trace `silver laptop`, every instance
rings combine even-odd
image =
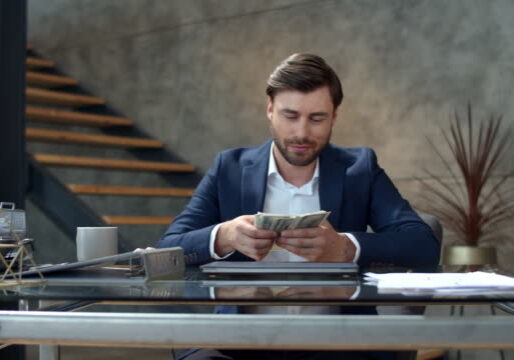
[[[266,262],[246,261],[242,262],[226,261],[216,261],[200,266],[201,271],[206,274],[336,274],[353,274],[358,272],[359,268],[357,264],[351,263],[321,262]]]

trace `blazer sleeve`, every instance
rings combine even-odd
[[[219,153],[214,161],[214,165],[210,168],[197,187],[193,196],[183,212],[177,216],[156,245],[159,248],[173,247],[178,246],[183,248],[188,263],[204,263],[212,260],[209,251],[209,243],[211,231],[220,222],[220,214],[218,190],[218,176],[222,161],[222,157]]]
[[[374,232],[370,233],[364,232],[351,232],[357,239],[361,247],[361,253],[357,263],[364,265],[377,263],[407,266],[431,266],[439,264],[440,244],[430,228],[416,213],[398,191],[383,169],[378,166],[375,153],[371,150],[368,154],[368,162],[370,178],[368,198],[368,222]]]

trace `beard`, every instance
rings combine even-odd
[[[283,139],[283,141],[278,137],[273,127],[274,126],[270,126],[271,134],[275,145],[278,149],[281,154],[288,163],[294,166],[307,166],[314,162],[318,157],[322,150],[326,147],[330,140],[331,136],[331,130],[326,139],[324,139],[323,143],[319,144],[316,142],[307,138],[292,137]],[[288,150],[288,145],[305,145],[310,146],[316,150],[311,153],[296,153]],[[317,144],[318,148],[316,149]]]

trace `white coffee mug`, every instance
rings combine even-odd
[[[77,257],[78,261],[82,261],[118,254],[118,227],[77,227],[76,243],[77,251]]]

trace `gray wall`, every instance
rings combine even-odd
[[[208,168],[216,152],[229,147],[259,144],[268,137],[264,91],[266,78],[279,61],[294,52],[306,51],[321,54],[340,74],[346,95],[332,142],[344,146],[371,146],[377,151],[380,162],[407,198],[415,203],[419,200],[420,185],[413,177],[422,176],[424,166],[443,175],[442,168],[426,144],[425,135],[441,144],[438,125],[445,126],[452,110],[463,110],[468,100],[474,105],[478,118],[493,112],[504,114],[507,123],[514,124],[513,82],[514,76],[514,2],[507,0],[393,0],[383,1],[285,0],[251,1],[229,0],[44,0],[31,0],[29,4],[29,42],[96,95],[106,98],[111,106],[123,113],[182,157],[204,170]],[[514,244],[499,241],[509,250],[502,253],[502,262],[506,264],[514,251]]]

